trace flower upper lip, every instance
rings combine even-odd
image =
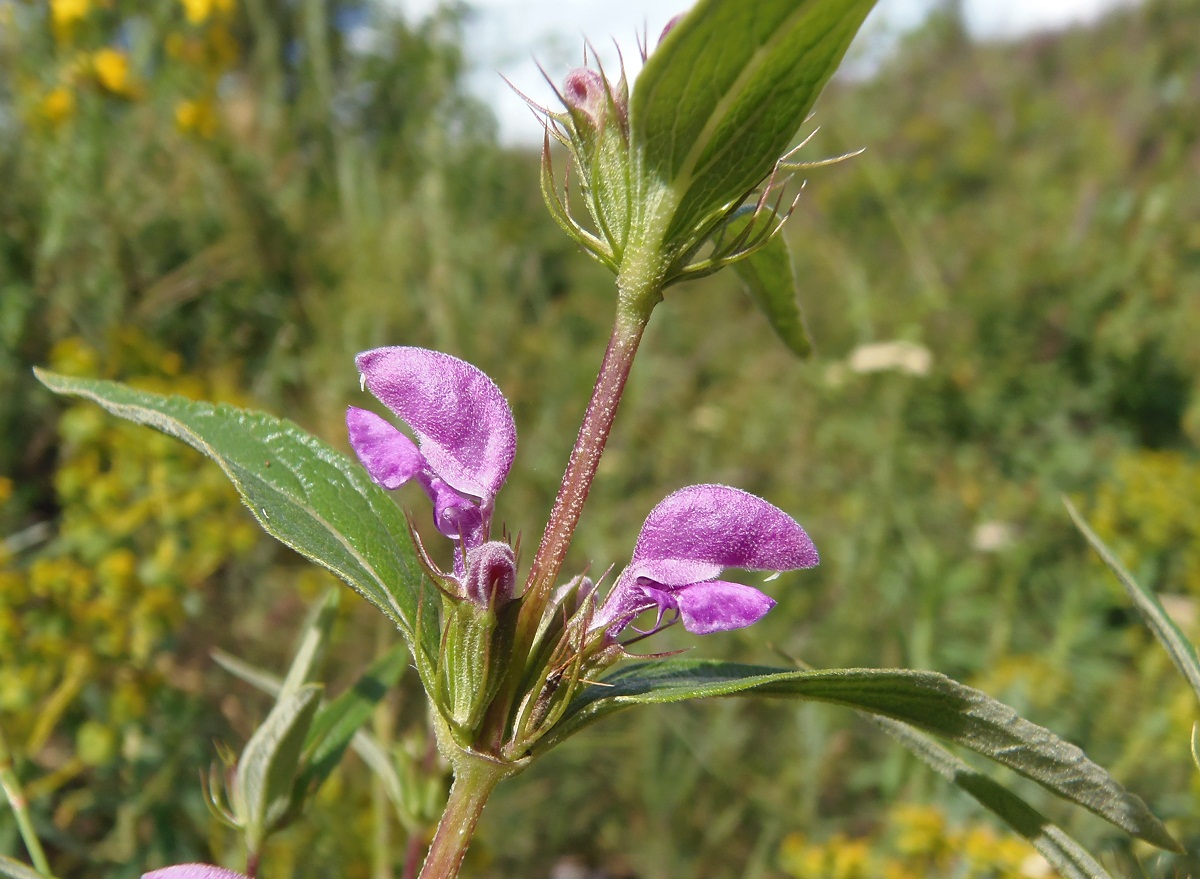
[[[503,393],[487,375],[472,365],[450,355],[415,347],[383,347],[360,353],[355,362],[367,388],[412,429],[429,469],[456,491],[480,498],[488,511],[511,466],[516,451],[516,431],[513,416]]]
[[[455,577],[465,579],[468,554],[488,540],[495,497],[506,478],[515,455],[516,431],[512,413],[499,387],[478,368],[450,355],[415,347],[383,347],[364,352],[355,359],[365,386],[408,426],[417,439],[417,445],[389,421],[367,410],[351,407],[346,411],[350,444],[374,481],[386,489],[395,489],[415,478],[434,503],[434,521],[439,532],[455,541]]]

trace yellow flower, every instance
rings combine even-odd
[[[177,104],[175,110],[176,123],[180,130],[186,132],[193,132],[203,137],[209,138],[215,135],[217,128],[217,117],[210,99],[205,98],[196,101],[188,100],[182,101]]]
[[[68,87],[60,85],[46,94],[39,104],[38,113],[44,120],[52,125],[59,125],[73,114],[75,109],[75,94]]]
[[[0,504],[6,503],[11,498],[13,491],[13,484],[12,480],[6,477],[0,477]]]
[[[942,847],[947,835],[947,828],[943,814],[935,807],[916,805],[900,805],[893,810],[892,819],[898,830],[896,844],[898,851],[905,856],[930,855],[937,854]]]
[[[203,24],[215,12],[222,14],[227,14],[233,10],[233,0],[181,0],[187,20],[192,24],[196,25]]]
[[[103,48],[92,55],[92,68],[101,87],[114,95],[132,97],[136,92],[130,72],[130,61],[128,55],[123,51],[111,48]]]
[[[56,31],[62,31],[67,30],[86,17],[90,9],[91,4],[90,0],[50,0],[50,7],[52,22]]]

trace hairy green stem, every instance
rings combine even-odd
[[[454,779],[446,806],[437,828],[418,879],[453,879],[457,877],[484,806],[498,782],[514,772],[511,766],[473,755],[459,753],[459,759],[455,760]]]
[[[2,731],[0,731],[0,783],[17,823],[19,831],[34,867],[38,872],[48,877],[52,876],[49,864],[38,837],[28,810],[28,805],[13,766],[12,756]]]

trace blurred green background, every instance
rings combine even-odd
[[[281,673],[305,610],[332,582],[260,534],[217,469],[175,441],[51,397],[31,377],[33,363],[279,412],[344,449],[343,407],[361,401],[352,355],[377,344],[429,345],[477,363],[506,391],[521,431],[517,465],[498,503],[497,520],[537,541],[613,317],[612,279],[569,244],[539,202],[536,153],[499,147],[490,113],[464,90],[463,7],[446,6],[417,26],[350,0],[7,0],[0,3],[0,724],[60,877],[133,877],[154,866],[196,859],[238,865],[235,841],[207,815],[199,780],[223,744],[239,749],[270,704],[211,662],[213,647]],[[934,668],[980,687],[1080,745],[1150,803],[1193,851],[1200,843],[1200,784],[1187,750],[1197,705],[1064,515],[1066,493],[1195,635],[1200,577],[1200,1],[1148,0],[1089,27],[1007,43],[973,43],[949,3],[868,80],[835,83],[820,101],[809,159],[867,147],[862,157],[814,172],[788,228],[817,357],[801,364],[777,343],[730,273],[670,290],[650,328],[571,558],[572,570],[625,564],[643,517],[664,494],[692,482],[726,482],[760,494],[797,516],[822,550],[822,566],[774,583],[779,608],[753,629],[694,641],[671,632],[654,647],[763,662]],[[725,700],[620,715],[567,744],[495,795],[468,861],[472,876],[571,877],[1041,877],[1042,863],[931,774],[848,713],[823,707]],[[400,877],[407,835],[371,774],[351,755],[300,827],[282,834],[268,851],[263,877]],[[325,677],[336,691],[397,637],[347,593]],[[423,709],[410,679],[373,721],[373,731],[414,773],[426,769]],[[1116,866],[1130,853],[1100,822],[1043,804]],[[1137,851],[1150,875],[1196,875],[1200,862]],[[370,53],[344,44],[344,17],[370,18],[380,37]],[[11,815],[1,811],[0,852],[24,856]],[[421,497],[400,495],[423,518]]]

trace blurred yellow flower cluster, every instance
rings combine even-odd
[[[1115,462],[1112,478],[1101,487],[1089,511],[1089,520],[1096,531],[1117,553],[1144,585],[1165,593],[1184,593],[1200,598],[1200,459],[1177,451],[1134,450],[1123,453]]]
[[[210,98],[202,98],[197,100],[183,100],[176,105],[175,112],[176,123],[180,130],[186,132],[193,132],[203,137],[210,138],[214,136],[218,127],[218,121],[213,102]]]
[[[38,107],[38,115],[45,121],[55,126],[62,123],[74,113],[76,105],[75,92],[66,86],[60,84],[48,92],[41,100]]]
[[[129,54],[122,49],[106,46],[92,52],[77,52],[58,69],[58,83],[45,92],[36,103],[35,118],[55,128],[74,115],[78,106],[80,89],[92,88],[108,96],[131,100],[139,99],[144,93],[144,86],[133,73]]]
[[[50,0],[51,23],[55,34],[60,40],[69,36],[73,29],[87,17],[91,9],[91,0]]]
[[[93,724],[85,736],[89,763],[113,750],[100,746],[142,715],[150,694],[163,683],[158,660],[176,630],[203,605],[201,591],[230,560],[247,552],[259,535],[224,476],[187,446],[153,431],[112,418],[92,404],[82,403],[65,410],[58,425],[63,441],[54,483],[60,511],[55,536],[45,545],[0,559],[0,654],[8,658],[0,667],[0,710],[6,732],[30,754],[38,753],[59,721],[78,706],[78,696],[85,691]],[[230,396],[211,382],[180,375],[181,359],[130,335],[121,346],[125,360],[150,365],[138,386],[196,396]],[[52,356],[53,367],[76,375],[102,372],[91,349],[75,339],[58,344]],[[111,736],[93,727],[99,722]]]
[[[30,99],[26,105],[30,121],[42,129],[54,130],[80,113],[90,94],[136,102],[145,98],[164,99],[168,121],[184,132],[211,139],[218,132],[220,117],[219,80],[240,62],[242,51],[233,29],[237,0],[179,0],[173,22],[166,18],[158,22],[164,26],[155,39],[142,40],[134,53],[119,39],[120,11],[126,7],[115,0],[49,0],[49,22],[56,44],[48,65],[44,65],[21,86]],[[16,16],[14,27],[34,27],[44,18]],[[150,64],[156,72],[153,82],[138,74],[142,64]],[[160,64],[159,51],[168,63]]]
[[[234,10],[234,0],[180,0],[185,12],[187,20],[194,25],[201,25],[215,15],[229,15]]]
[[[779,857],[781,869],[795,879],[932,879],[936,877],[954,877],[958,879],[1050,879],[1057,876],[1046,861],[1020,838],[993,830],[990,825],[974,824],[951,826],[943,812],[931,806],[904,805],[891,810],[885,825],[877,836],[852,838],[840,833],[822,842],[812,841],[797,832],[784,838]]]
[[[241,51],[227,23],[235,9],[234,0],[181,0],[187,21],[193,27],[187,32],[173,32],[166,37],[165,48],[168,56],[200,74],[191,87],[192,96],[176,102],[174,115],[177,127],[182,131],[210,138],[216,134],[219,126],[217,87],[220,80],[238,61]]]
[[[126,52],[106,46],[91,55],[91,66],[97,82],[104,91],[116,96],[132,98],[138,96],[139,90],[131,74],[129,57]]]

